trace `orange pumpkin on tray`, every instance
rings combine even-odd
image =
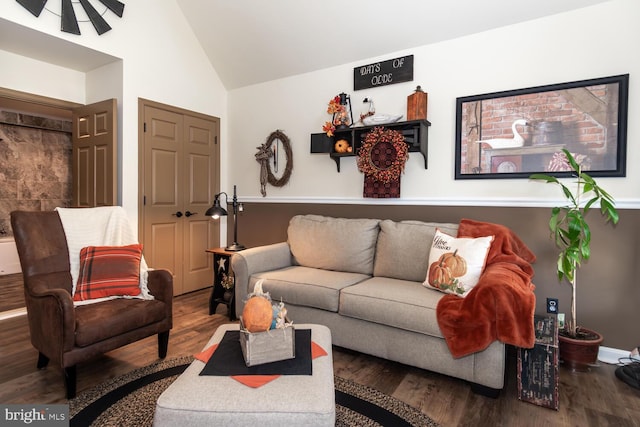
[[[273,319],[273,313],[271,301],[262,296],[252,296],[247,302],[243,310],[242,319],[245,328],[250,332],[261,332],[269,330]]]

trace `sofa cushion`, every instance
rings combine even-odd
[[[454,236],[457,232],[458,224],[411,221],[396,222],[389,220],[382,220],[380,224],[380,232],[378,237],[373,275],[419,282],[424,282],[427,273],[429,253],[437,227]]]
[[[436,316],[436,306],[444,294],[423,287],[420,282],[407,281],[383,277],[374,277],[342,290],[341,295],[339,313],[342,315],[432,336],[442,338]]]
[[[487,256],[495,236],[489,236],[474,238],[457,238],[437,230],[429,257],[429,271],[423,285],[443,292],[465,297],[478,282],[484,269]]]
[[[356,219],[334,218],[316,215],[301,215],[293,217],[290,221],[288,229],[288,242],[296,264],[307,267],[344,272],[358,273],[372,275],[376,243],[379,229],[378,225],[380,221],[376,219]]]
[[[264,279],[262,286],[265,292],[269,292],[273,301],[282,301],[286,304],[305,306],[336,312],[338,311],[341,289],[365,280],[371,276],[355,273],[350,273],[325,270],[299,266],[294,266],[276,270],[254,274],[251,278],[251,288],[257,280]]]
[[[116,299],[88,305],[75,307],[76,325],[75,342],[78,347],[84,347],[113,337],[117,337],[125,333],[166,319],[166,304],[159,300],[123,299]]]

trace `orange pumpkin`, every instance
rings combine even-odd
[[[242,321],[246,329],[250,332],[260,332],[269,330],[273,319],[273,311],[271,302],[265,297],[257,295],[250,298],[245,305],[242,316]]]
[[[453,279],[453,277],[450,269],[444,264],[443,260],[439,260],[439,261],[432,263],[430,267],[428,276],[430,285],[436,288],[444,288],[440,285],[448,285]]]
[[[350,147],[348,141],[344,139],[339,139],[334,145],[334,149],[336,153],[346,153]]]
[[[466,262],[464,258],[457,254],[458,250],[457,249],[452,253],[446,253],[442,255],[439,259],[440,262],[447,267],[448,267],[453,277],[460,277],[465,275],[467,271],[467,266]]]

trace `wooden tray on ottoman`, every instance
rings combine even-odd
[[[245,329],[241,317],[240,322],[240,343],[245,362],[248,367],[284,360],[295,358],[295,331],[293,325],[287,327],[283,329],[276,329],[263,332],[258,332],[250,333]]]

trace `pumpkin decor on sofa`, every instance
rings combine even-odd
[[[436,229],[429,255],[427,276],[423,285],[445,293],[449,293],[464,298],[477,284],[484,269],[487,256],[495,236],[485,236],[473,238],[458,238],[442,232],[440,229]]]
[[[438,260],[430,265],[428,279],[431,286],[440,289],[448,289],[457,294],[463,294],[466,290],[460,286],[458,278],[464,276],[467,272],[467,267],[465,259],[458,254],[457,248],[454,252],[449,252],[442,254]]]

